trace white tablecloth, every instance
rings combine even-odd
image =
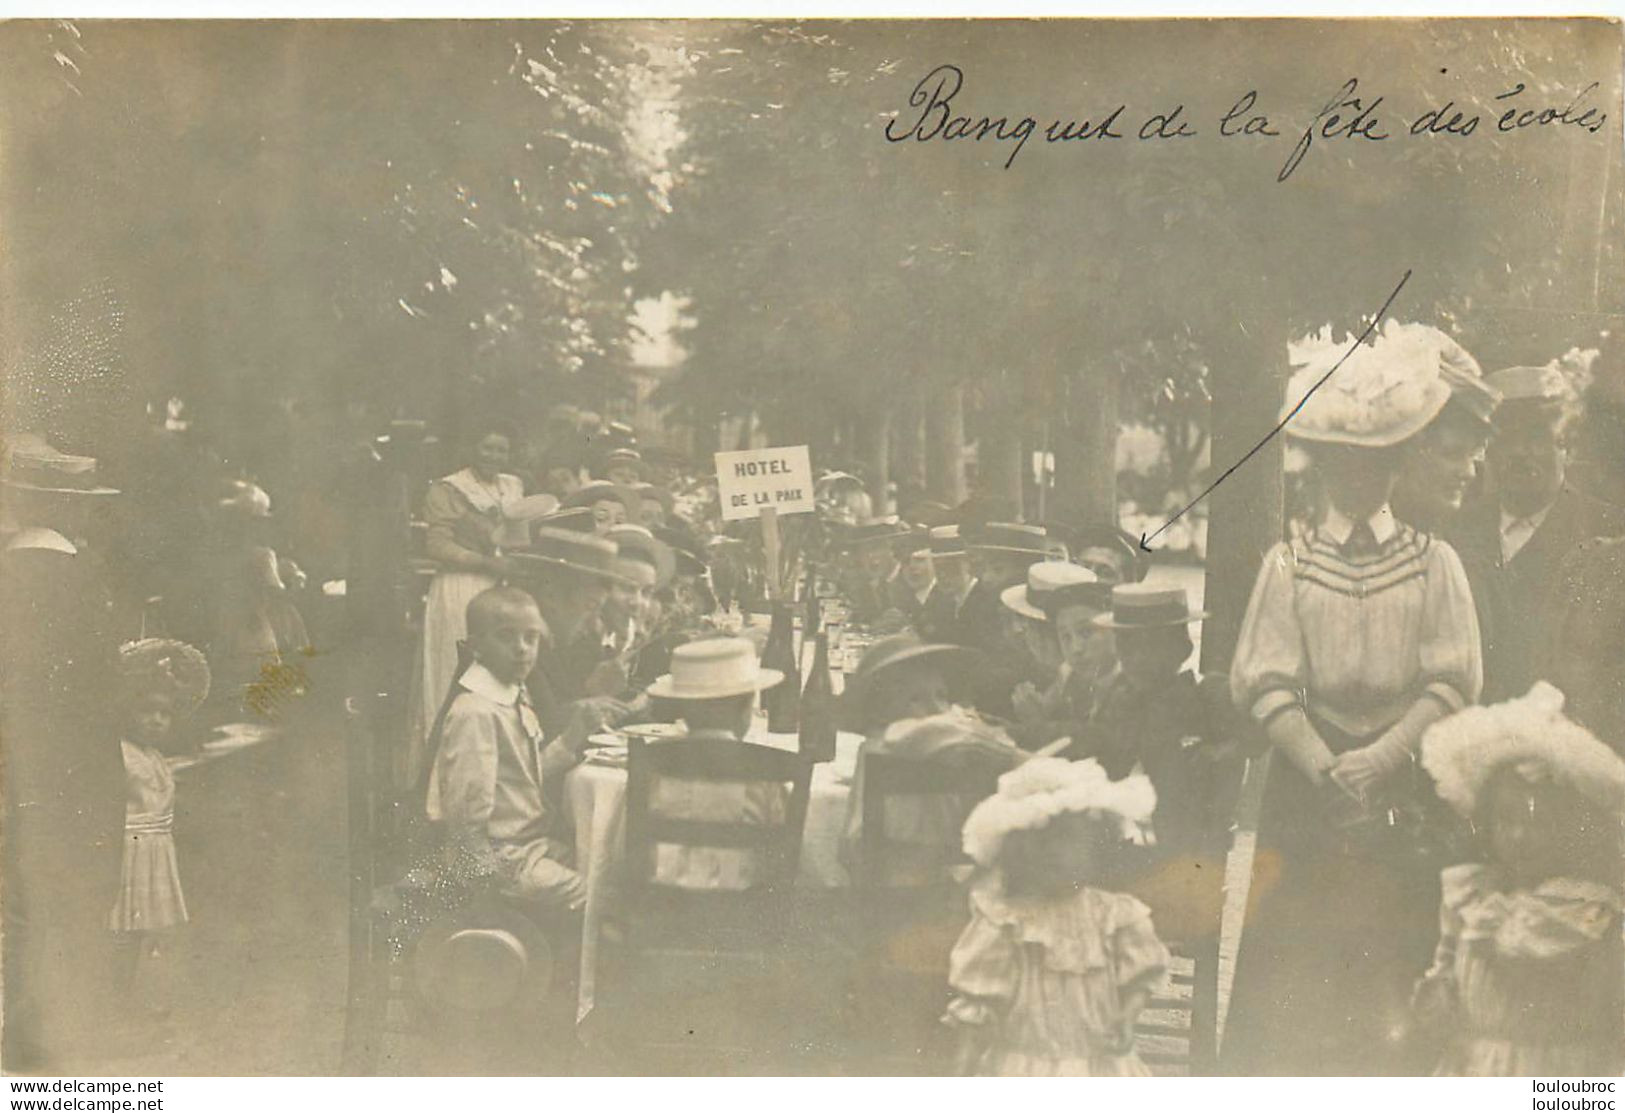
[[[615,878],[623,860],[627,775],[624,768],[585,763],[572,770],[565,779],[565,800],[575,831],[576,864],[586,885],[577,1021],[584,1019],[594,1005],[598,948],[607,907],[612,904]],[[814,766],[804,833],[798,883],[812,887],[840,887],[850,883],[840,859],[841,835],[845,825],[849,793],[862,736],[844,732],[838,735],[835,760]],[[748,741],[788,750],[797,748],[795,734],[770,734],[759,729],[748,736]]]

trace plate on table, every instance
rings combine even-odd
[[[645,741],[664,741],[683,736],[685,732],[684,728],[674,723],[645,723],[620,728],[620,734],[635,737]]]

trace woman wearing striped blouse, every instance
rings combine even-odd
[[[1273,751],[1259,829],[1259,847],[1223,1055],[1230,1071],[1249,1074],[1383,1074],[1407,1072],[1406,998],[1434,943],[1438,861],[1428,852],[1426,787],[1414,765],[1420,736],[1429,724],[1477,699],[1483,681],[1479,634],[1470,590],[1459,558],[1447,543],[1396,520],[1388,504],[1403,444],[1435,419],[1451,393],[1442,369],[1471,357],[1430,326],[1389,324],[1332,370],[1349,346],[1324,332],[1292,347],[1297,370],[1288,393],[1292,405],[1332,371],[1286,428],[1310,455],[1327,503],[1318,523],[1267,554],[1252,593],[1232,665],[1231,692],[1238,707],[1258,723]]]

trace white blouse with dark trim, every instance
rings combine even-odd
[[[1483,683],[1480,635],[1470,589],[1459,558],[1448,544],[1401,523],[1374,518],[1375,552],[1353,553],[1345,547],[1352,533],[1346,520],[1326,523],[1269,551],[1254,587],[1240,634],[1231,673],[1231,693],[1237,705],[1260,723],[1295,705],[1342,731],[1358,737],[1374,737],[1396,722],[1417,699],[1429,695],[1452,712],[1477,700]]]

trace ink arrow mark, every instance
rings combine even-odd
[[[1342,365],[1357,348],[1368,339],[1411,276],[1412,271],[1408,269],[1382,305],[1350,347],[1327,372],[1310,387],[1292,409],[1253,447],[1219,476],[1205,489],[1151,534],[1141,533],[1138,545],[1143,552],[1153,552],[1149,543],[1165,531],[1208,495],[1256,454],[1288,424],[1302,409],[1309,399]]]

